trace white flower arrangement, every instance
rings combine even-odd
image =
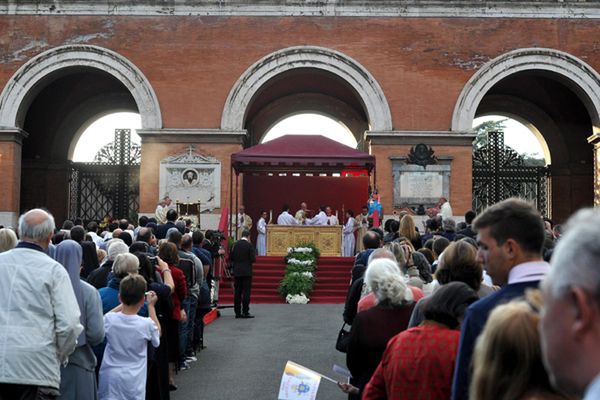
[[[288,294],[286,297],[286,302],[290,304],[306,304],[311,300],[303,293],[299,293],[301,294],[294,295]]]
[[[313,278],[313,274],[310,272],[293,272],[292,275],[297,276],[302,276],[311,279]]]
[[[289,247],[288,250],[288,254],[295,253],[312,253],[313,251],[313,249],[308,247]]]
[[[294,258],[290,258],[287,262],[289,264],[305,266],[311,266],[315,263],[313,262],[315,261],[307,260],[302,261]]]

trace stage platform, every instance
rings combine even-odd
[[[343,304],[345,300],[351,277],[351,271],[354,261],[354,257],[321,257],[318,261],[316,275],[316,283],[310,298],[310,304]],[[277,291],[280,282],[283,278],[285,266],[282,256],[258,257],[253,266],[253,275],[251,299],[251,303],[258,304],[274,304],[285,303]],[[233,305],[233,280],[222,279],[220,284],[219,297],[219,306]]]

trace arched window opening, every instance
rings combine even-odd
[[[77,162],[87,162],[104,161],[102,158],[107,149],[113,144],[115,137],[115,129],[131,129],[131,139],[132,151],[139,152],[141,144],[141,138],[137,135],[136,130],[141,128],[141,117],[138,113],[122,112],[106,115],[96,120],[88,126],[78,138],[73,153],[72,161]]]
[[[261,144],[285,135],[322,135],[352,148],[357,148],[357,140],[349,129],[339,121],[323,115],[312,113],[303,113],[286,117],[281,120],[271,127],[264,136],[261,142]]]

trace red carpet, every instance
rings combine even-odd
[[[320,257],[318,264],[316,277],[317,281],[310,297],[310,303],[325,304],[337,304],[344,303],[350,280],[350,272],[355,259],[347,257]],[[285,266],[283,262],[283,257],[258,257],[253,266],[253,275],[251,303],[258,304],[274,304],[285,303],[277,291],[280,282],[283,278]],[[221,280],[219,298],[219,305],[229,305],[233,304],[232,280]]]

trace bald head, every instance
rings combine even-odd
[[[54,231],[55,225],[53,216],[47,212],[41,209],[32,209],[19,217],[19,232],[20,236],[23,241],[32,242],[40,246],[45,249],[47,248]]]

